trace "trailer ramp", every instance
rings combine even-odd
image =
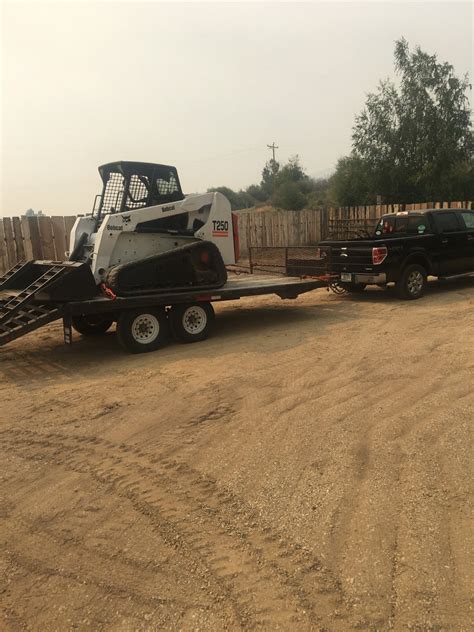
[[[47,265],[46,262],[41,262],[41,268],[33,270],[34,261],[24,264],[17,264],[2,277],[0,277],[0,346],[5,344],[61,317],[63,311],[61,306],[56,303],[38,301],[38,294],[45,291],[55,280],[66,273],[67,269],[59,263]],[[31,282],[27,281],[27,286],[21,289],[15,288],[15,280],[25,279],[25,273],[35,280]]]

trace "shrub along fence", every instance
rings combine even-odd
[[[427,208],[465,207],[473,208],[473,202],[443,202],[406,205],[380,205],[352,207],[309,209],[298,211],[267,210],[251,209],[238,212],[240,245],[242,256],[246,255],[249,246],[257,247],[272,246],[312,246],[330,235],[340,238],[348,238],[373,228],[376,219],[385,213],[402,210],[417,210]],[[69,234],[75,220],[74,216],[24,216],[0,218],[0,274],[5,272],[19,261],[31,259],[48,259],[63,260],[68,246]]]

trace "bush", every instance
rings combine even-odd
[[[301,191],[297,183],[292,181],[287,181],[279,186],[272,197],[272,201],[273,205],[286,210],[302,210],[307,204],[307,198]]]

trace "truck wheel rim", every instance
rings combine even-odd
[[[149,344],[155,341],[159,334],[160,328],[158,319],[153,314],[142,314],[134,319],[131,329],[132,336],[135,341],[141,344]]]
[[[198,306],[193,306],[186,309],[183,315],[182,322],[183,327],[185,331],[189,334],[194,335],[200,334],[205,329],[207,322],[207,315],[205,311],[202,307]]]
[[[417,271],[412,271],[408,277],[407,283],[408,289],[411,294],[416,294],[421,291],[424,282],[424,278],[421,272]]]

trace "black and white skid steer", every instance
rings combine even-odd
[[[217,192],[184,196],[176,168],[172,166],[139,162],[120,161],[98,167],[103,184],[102,193],[96,196],[92,213],[76,220],[70,235],[69,252],[65,261],[30,261],[18,264],[0,279],[0,338],[12,339],[14,330],[19,327],[35,329],[40,323],[54,320],[62,303],[92,299],[105,293],[113,297],[136,297],[159,293],[171,293],[186,290],[210,290],[222,287],[227,281],[226,265],[235,263],[238,256],[237,222],[226,197]],[[105,323],[83,322],[83,328],[105,327]]]
[[[235,229],[229,202],[222,194],[216,192],[199,195],[183,196],[176,168],[170,166],[146,163],[118,162],[101,166],[99,170],[103,183],[103,192],[97,196],[92,215],[77,219],[70,236],[70,260],[84,262],[89,266],[96,285],[104,284],[119,296],[202,286],[206,288],[220,288],[226,281],[225,265],[235,263],[236,255]]]

